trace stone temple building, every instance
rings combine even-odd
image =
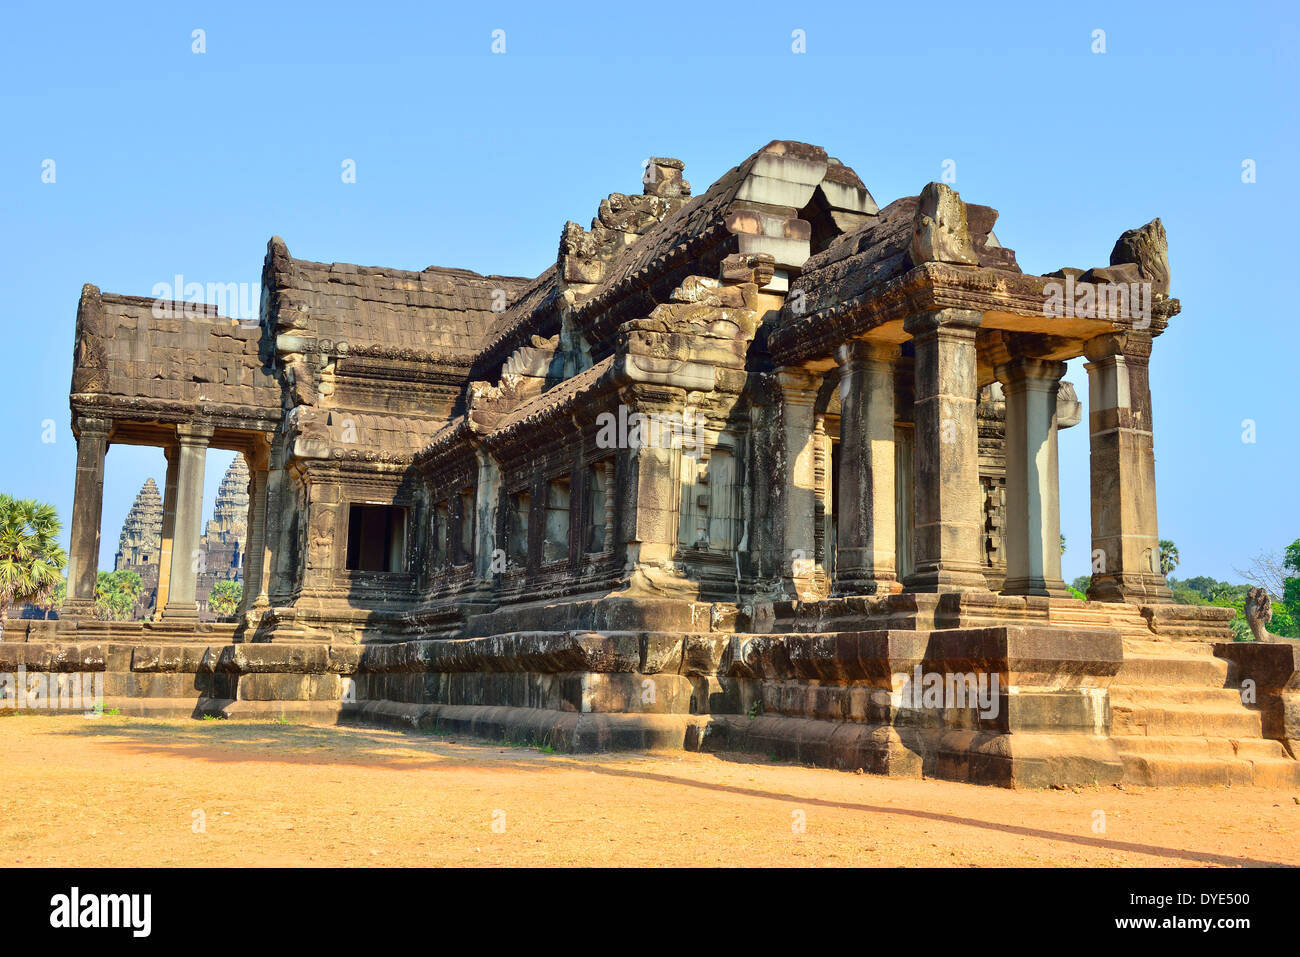
[[[224,475],[214,505],[214,514],[200,540],[195,595],[200,620],[215,620],[218,616],[207,607],[208,594],[218,580],[242,581],[244,545],[246,541],[249,473],[243,458],[237,455]],[[147,478],[123,524],[113,570],[131,570],[141,576],[141,590],[132,617],[140,619],[153,616],[156,610],[164,529],[164,505],[153,478]],[[172,533],[166,535],[169,547]]]
[[[214,620],[218,617],[208,606],[208,596],[217,581],[228,580],[242,583],[244,555],[247,540],[248,492],[250,477],[247,465],[243,457],[237,454],[223,476],[215,500],[213,518],[207,522],[205,533],[200,540],[201,563],[196,583],[195,596],[202,620]]]
[[[554,263],[532,278],[432,266],[422,272],[296,259],[278,236],[266,248],[258,322],[236,322],[208,307],[84,289],[78,306],[71,406],[79,446],[66,620],[6,627],[0,658],[105,670],[108,693],[125,713],[285,714],[446,727],[486,736],[532,737],[567,749],[672,747],[773,754],[826,766],[1014,785],[1109,782],[1296,783],[1294,647],[1233,644],[1228,610],[1174,605],[1159,566],[1150,364],[1154,345],[1177,315],[1161,221],[1124,232],[1101,265],[1028,275],[994,229],[998,213],[937,183],[881,207],[855,171],[815,145],[774,140],[695,195],[677,159],[649,160],[638,193],[609,193],[587,226],[565,224]],[[112,443],[159,445],[168,453],[168,520],[159,621],[128,626],[90,622],[105,449]],[[205,455],[211,448],[239,450],[249,464],[245,604],[237,626],[197,624],[198,579],[182,557],[198,546]],[[1060,508],[1091,509],[1093,574],[1086,602],[1070,597],[1061,578]],[[1058,431],[1078,425],[1089,433],[1091,501],[1059,501]],[[1061,376],[1074,357],[1087,358],[1086,404]]]
[[[114,571],[131,570],[141,577],[141,590],[131,614],[132,619],[142,619],[152,614],[156,602],[163,521],[163,503],[154,479],[150,476],[144,483],[125,519],[120,533],[118,549],[115,555]]]

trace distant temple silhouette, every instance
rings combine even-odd
[[[212,519],[207,521],[200,545],[201,557],[196,588],[196,596],[201,620],[211,621],[217,618],[208,608],[208,596],[216,583],[225,579],[242,583],[247,524],[249,470],[243,456],[236,456],[224,476],[218,491]],[[156,610],[164,517],[164,503],[154,479],[150,477],[145,481],[123,524],[113,570],[129,570],[141,575],[141,591],[131,617],[137,620],[151,617]]]

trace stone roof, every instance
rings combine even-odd
[[[275,380],[263,372],[259,358],[260,328],[256,322],[245,322],[219,315],[213,306],[192,302],[170,302],[151,298],[104,293],[89,283],[82,290],[77,319],[77,342],[71,391],[72,404],[79,414],[101,413],[120,418],[156,418],[166,421],[191,419],[195,413],[266,418],[276,416],[280,406],[280,389]]]
[[[410,353],[442,357],[466,365],[481,349],[497,317],[534,281],[526,278],[479,274],[465,269],[433,267],[418,271],[293,259],[279,236],[270,241],[267,261],[275,294],[288,300],[306,316],[307,327],[317,339],[345,343],[353,354]]]
[[[474,362],[472,378],[496,379],[505,356],[534,335],[545,337],[555,334],[559,327],[562,287],[557,266],[553,265],[520,291],[518,297],[504,313],[493,316],[483,340],[483,348]]]
[[[792,327],[822,311],[854,300],[868,294],[870,290],[906,273],[916,265],[911,248],[916,229],[920,195],[897,199],[856,229],[837,237],[823,250],[808,259],[799,278],[791,287],[791,293],[778,321],[778,327]],[[970,264],[1021,274],[1013,251],[1000,246],[992,231],[998,213],[990,207],[967,204],[968,232],[976,261]]]
[[[630,316],[606,313],[617,303],[635,296],[633,313],[648,314],[657,303],[637,294],[656,276],[666,275],[676,266],[710,272],[728,253],[771,253],[778,269],[797,272],[817,241],[814,231],[828,236],[857,226],[878,207],[856,173],[815,145],[775,139],[720,177],[704,194],[687,200],[689,185],[680,180],[681,161],[655,158],[656,168],[667,172],[670,188],[642,198],[613,193],[601,206],[589,232],[569,223],[562,238],[558,268],[543,275],[525,297],[495,324],[486,349],[475,364],[476,377],[492,379],[507,354],[531,336],[549,337],[559,331],[559,314],[566,288],[572,300],[575,323],[588,334],[589,345],[608,340],[614,326]],[[670,289],[682,278],[671,276]],[[817,222],[799,218],[806,214]]]
[[[565,380],[554,387],[522,403],[502,418],[497,424],[494,433],[507,433],[527,423],[536,423],[559,411],[564,410],[574,398],[583,394],[609,372],[613,364],[613,357],[609,356],[591,367]]]

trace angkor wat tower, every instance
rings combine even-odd
[[[1159,564],[1149,358],[1177,312],[1160,220],[1122,234],[1103,266],[1030,276],[993,231],[997,213],[936,182],[881,209],[856,173],[817,146],[775,140],[694,197],[677,159],[647,162],[641,195],[609,194],[588,228],[565,224],[555,263],[533,279],[436,267],[415,271],[298,260],[274,237],[264,258],[260,322],[242,324],[199,306],[82,290],[71,400],[78,450],[68,609],[75,617],[93,602],[104,451],[114,441],[166,447],[169,488],[175,487],[174,544],[164,555],[162,622],[132,631],[80,618],[77,637],[215,642],[219,646],[175,655],[176,681],[121,679],[126,709],[155,694],[231,716],[300,711],[548,739],[569,748],[665,746],[754,750],[840,767],[1008,784],[1144,781],[1296,781],[1293,661],[1290,647],[1232,645],[1228,609],[1173,605]],[[240,450],[251,470],[245,600],[241,625],[195,627],[196,578],[186,557],[198,546],[206,449]],[[1088,602],[1070,598],[1061,577],[1057,434],[1084,417],[1064,370],[1075,357],[1087,357],[1091,502],[1093,570]],[[1244,677],[1256,682],[1257,703],[1245,705],[1233,691]]]
[[[207,596],[216,582],[222,580],[242,581],[244,549],[247,530],[249,472],[242,456],[236,456],[224,475],[217,494],[213,517],[207,524],[194,559],[197,571],[195,592],[199,618],[206,621],[216,620],[216,616],[207,609]],[[141,592],[132,617],[138,620],[154,615],[156,604],[164,539],[170,553],[172,536],[170,529],[164,536],[164,526],[171,528],[174,521],[160,496],[154,478],[147,478],[122,526],[114,570],[129,569],[141,576]]]
[[[247,539],[248,493],[250,474],[243,455],[236,455],[224,475],[216,496],[213,517],[208,522],[200,547],[203,559],[196,586],[196,599],[200,608],[200,619],[215,620],[217,616],[208,608],[208,597],[214,585],[223,580],[242,582],[243,577],[244,549]]]
[[[154,480],[151,476],[145,482],[137,496],[122,526],[114,566],[114,571],[127,570],[136,572],[141,577],[141,591],[132,614],[132,618],[143,618],[151,613],[156,596],[163,521],[163,503]]]

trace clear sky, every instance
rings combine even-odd
[[[67,399],[80,285],[142,296],[181,273],[187,281],[258,283],[267,239],[280,234],[296,258],[420,269],[433,264],[532,277],[552,263],[565,220],[587,224],[609,191],[637,192],[644,157],[678,156],[697,193],[764,143],[779,138],[817,143],[855,169],[882,206],[939,178],[951,159],[962,198],[1001,210],[996,233],[1028,272],[1104,264],[1119,233],[1160,216],[1168,231],[1174,291],[1184,309],[1155,345],[1152,361],[1160,533],[1180,546],[1180,574],[1230,578],[1253,555],[1300,538],[1296,386],[1300,373],[1300,322],[1290,295],[1300,255],[1297,136],[1298,14],[1290,3],[1084,3],[1069,11],[1048,4],[520,4],[249,3],[7,4],[0,16],[0,283],[3,341],[0,490],[54,502],[66,523],[71,511],[75,456]],[[1087,572],[1089,535],[1087,437],[1084,425],[1062,434],[1061,477],[1066,579]],[[108,455],[101,568],[110,567],[121,522],[145,477],[162,481],[162,452],[121,447]],[[229,452],[210,456],[207,510],[210,506]],[[1086,397],[1086,373],[1074,362],[1068,376]],[[1254,160],[1257,181],[1243,183],[1243,161]],[[344,161],[355,162],[356,183],[343,183]],[[493,53],[493,30],[503,30],[505,53]],[[1104,30],[1105,53],[1093,53],[1095,30]],[[1255,442],[1243,442],[1244,420],[1254,421]],[[51,159],[55,182],[41,181]]]

